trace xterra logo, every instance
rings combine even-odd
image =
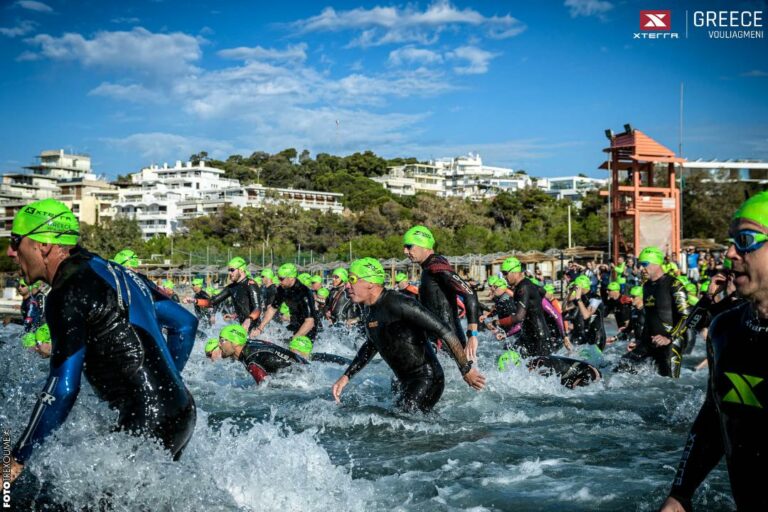
[[[640,10],[639,28],[641,32],[635,33],[633,39],[678,39],[680,35],[676,32],[671,32],[671,10]]]

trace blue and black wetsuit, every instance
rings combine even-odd
[[[160,316],[168,325],[173,323],[171,317],[181,309],[193,321],[192,338],[197,324],[195,317],[170,300],[153,303],[153,293],[140,276],[81,249],[75,249],[70,257],[62,262],[53,280],[46,315],[52,338],[52,349],[49,376],[32,414],[29,424],[13,450],[13,456],[22,464],[31,455],[33,445],[40,442],[65,421],[79,393],[81,373],[85,374],[95,393],[119,413],[117,425],[118,429],[158,438],[176,459],[193,434],[196,415],[194,400],[182,380],[171,352],[162,335]]]
[[[470,370],[461,343],[450,327],[418,302],[392,290],[384,290],[375,304],[362,307],[364,325],[367,339],[344,374],[350,379],[364,367],[378,352],[397,376],[400,394],[396,402],[398,406],[408,410],[430,411],[440,398],[444,388],[444,373],[427,336],[443,339],[463,374]]]
[[[314,304],[314,297],[311,290],[297,280],[291,288],[278,287],[271,306],[279,310],[282,303],[286,304],[290,311],[290,321],[287,327],[292,333],[296,333],[307,318],[312,318],[315,324],[306,336],[313,340],[316,338],[318,330]]]
[[[768,320],[758,318],[752,303],[741,303],[717,316],[710,326],[707,347],[709,374],[706,399],[691,429],[670,493],[690,511],[693,492],[725,455],[732,493],[738,510],[768,510],[768,495],[763,488],[765,481],[765,465],[768,461],[768,379]]]

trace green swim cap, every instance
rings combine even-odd
[[[413,245],[429,249],[433,249],[435,242],[434,236],[428,228],[420,224],[409,229],[403,236],[403,245]]]
[[[320,288],[319,290],[318,288],[317,295],[321,298],[325,298],[329,297],[330,292],[329,291],[327,288]]]
[[[279,310],[280,314],[286,316],[290,316],[290,309],[287,304],[283,303],[282,303]]]
[[[664,253],[658,248],[653,246],[649,246],[642,250],[638,257],[638,261],[642,263],[647,263],[659,265],[664,265]]]
[[[209,338],[206,343],[205,346],[204,350],[206,354],[208,354],[219,348],[219,339],[217,338]]]
[[[383,285],[386,279],[386,273],[379,260],[371,257],[366,257],[354,261],[350,266],[350,272],[355,275],[360,279],[375,284]]]
[[[642,297],[643,295],[643,287],[641,286],[633,286],[630,291],[630,295],[633,297]]]
[[[138,267],[139,263],[138,256],[133,250],[129,249],[124,249],[115,254],[113,261],[127,268],[134,268]]]
[[[210,295],[212,296],[217,294],[218,292],[218,291],[215,287],[211,286],[207,287],[206,287],[205,291]]]
[[[491,276],[488,280],[489,285],[498,288],[502,289],[507,287],[507,281],[504,279],[497,276]]]
[[[685,285],[686,292],[689,294],[697,294],[698,291],[696,285],[692,283],[689,283]]]
[[[298,270],[296,266],[292,263],[285,263],[279,267],[278,272],[278,276],[281,278],[296,278],[298,275]]]
[[[499,277],[495,275],[492,275],[487,278],[487,284],[490,286],[494,286],[495,288],[498,278],[499,280]]]
[[[681,274],[681,275],[676,277],[676,279],[684,285],[686,285],[690,283],[689,278],[688,280],[687,276]]]
[[[313,348],[313,344],[311,340],[306,336],[297,336],[291,340],[289,345],[289,349],[297,351],[306,354],[310,354]]]
[[[620,283],[616,281],[609,282],[607,286],[607,290],[610,291],[620,291]]]
[[[545,286],[544,284],[544,289],[547,293],[551,293],[554,294],[555,292],[555,288],[553,284],[546,284]]]
[[[234,257],[228,262],[227,267],[230,268],[245,270],[247,269],[247,262],[241,257]]]
[[[23,286],[28,287],[28,283],[23,279],[25,278],[20,278],[19,281],[19,286]]]
[[[36,281],[29,286],[30,291],[35,289],[39,289],[42,285],[42,281],[38,281],[40,280]]]
[[[275,280],[275,276],[274,272],[270,269],[268,268],[264,268],[261,272],[261,274],[260,274],[262,278],[268,278],[274,281]]]
[[[502,262],[501,268],[502,272],[506,273],[511,272],[522,272],[522,267],[521,262],[515,257],[509,257]]]
[[[62,203],[54,199],[45,199],[33,202],[23,207],[14,217],[11,230],[12,234],[21,235],[38,242],[60,245],[76,245],[79,238],[79,222],[70,209]]]
[[[318,283],[322,283],[323,279],[322,276],[316,275],[315,275],[311,277],[311,283],[313,284]]]
[[[167,279],[163,281],[162,286],[170,290],[173,290],[175,286],[172,280]]]
[[[763,226],[768,227],[768,191],[764,191],[751,197],[742,203],[733,216],[733,220],[740,219],[744,219],[752,221]],[[14,233],[15,231],[15,219],[14,221]]]
[[[537,286],[541,287],[542,286],[541,282],[537,279],[533,277],[530,277],[529,280],[534,284]]]
[[[35,347],[37,343],[36,340],[35,334],[34,332],[30,332],[25,334],[24,334],[22,338],[22,346],[26,348],[31,348]]]
[[[581,288],[585,290],[590,290],[591,288],[591,282],[589,278],[587,276],[583,275],[579,275],[574,279],[573,284],[574,284]]]
[[[699,300],[699,298],[695,295],[688,295],[687,298],[688,305],[695,306],[698,304]]]
[[[236,345],[244,345],[247,341],[247,333],[245,329],[239,324],[229,324],[220,330],[219,337]]]
[[[497,363],[499,371],[504,371],[512,365],[516,366],[520,366],[521,362],[521,357],[518,352],[512,350],[508,350],[501,355],[498,359]]]
[[[733,268],[733,264],[731,259],[727,257],[726,256],[723,260],[723,267],[726,269],[730,270]]]
[[[192,281],[192,285],[202,287],[204,283],[204,279],[202,278],[194,278]]]
[[[310,274],[308,273],[302,273],[297,276],[298,281],[302,284],[308,287],[310,287],[312,283],[312,278]]]
[[[340,267],[336,269],[332,272],[332,276],[340,277],[338,278],[343,282],[347,282],[348,280],[348,272],[345,268]]]
[[[36,342],[39,343],[51,343],[51,336],[48,324],[47,323],[40,326],[34,333]]]
[[[395,277],[395,282],[398,283],[399,283],[408,279],[408,278],[407,274],[400,272],[401,273],[397,273]]]

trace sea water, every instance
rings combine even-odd
[[[174,463],[155,443],[111,430],[117,415],[95,397],[86,380],[67,422],[34,452],[12,493],[18,510],[277,511],[596,511],[655,511],[667,495],[690,426],[704,400],[707,372],[693,369],[704,357],[704,344],[700,339],[692,355],[686,357],[680,379],[661,378],[648,368],[637,374],[615,374],[610,371],[625,349],[623,345],[609,346],[604,353],[603,380],[572,391],[561,386],[557,377],[543,377],[520,367],[501,373],[494,362],[502,348],[486,333],[480,333],[479,368],[487,377],[486,389],[477,393],[464,383],[452,359],[439,355],[446,375],[445,393],[432,414],[407,414],[393,409],[390,369],[377,357],[349,383],[338,406],[329,392],[344,367],[322,363],[277,374],[258,387],[240,363],[207,361],[203,353],[204,339],[199,339],[182,375],[198,406],[196,431],[181,460]],[[13,443],[22,432],[46,377],[48,362],[21,348],[19,327],[9,326],[0,330],[0,426],[11,431]],[[693,504],[703,510],[734,510],[727,475],[722,462],[698,490]],[[326,329],[319,337],[314,350],[353,357],[362,339],[353,333]],[[264,338],[278,340],[288,334],[278,325],[269,328]]]

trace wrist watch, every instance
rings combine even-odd
[[[473,360],[468,360],[466,364],[460,367],[460,372],[463,376],[467,374],[471,369],[473,364]]]
[[[466,333],[465,333],[468,338],[471,337],[477,337],[479,333],[475,330],[467,330]]]

